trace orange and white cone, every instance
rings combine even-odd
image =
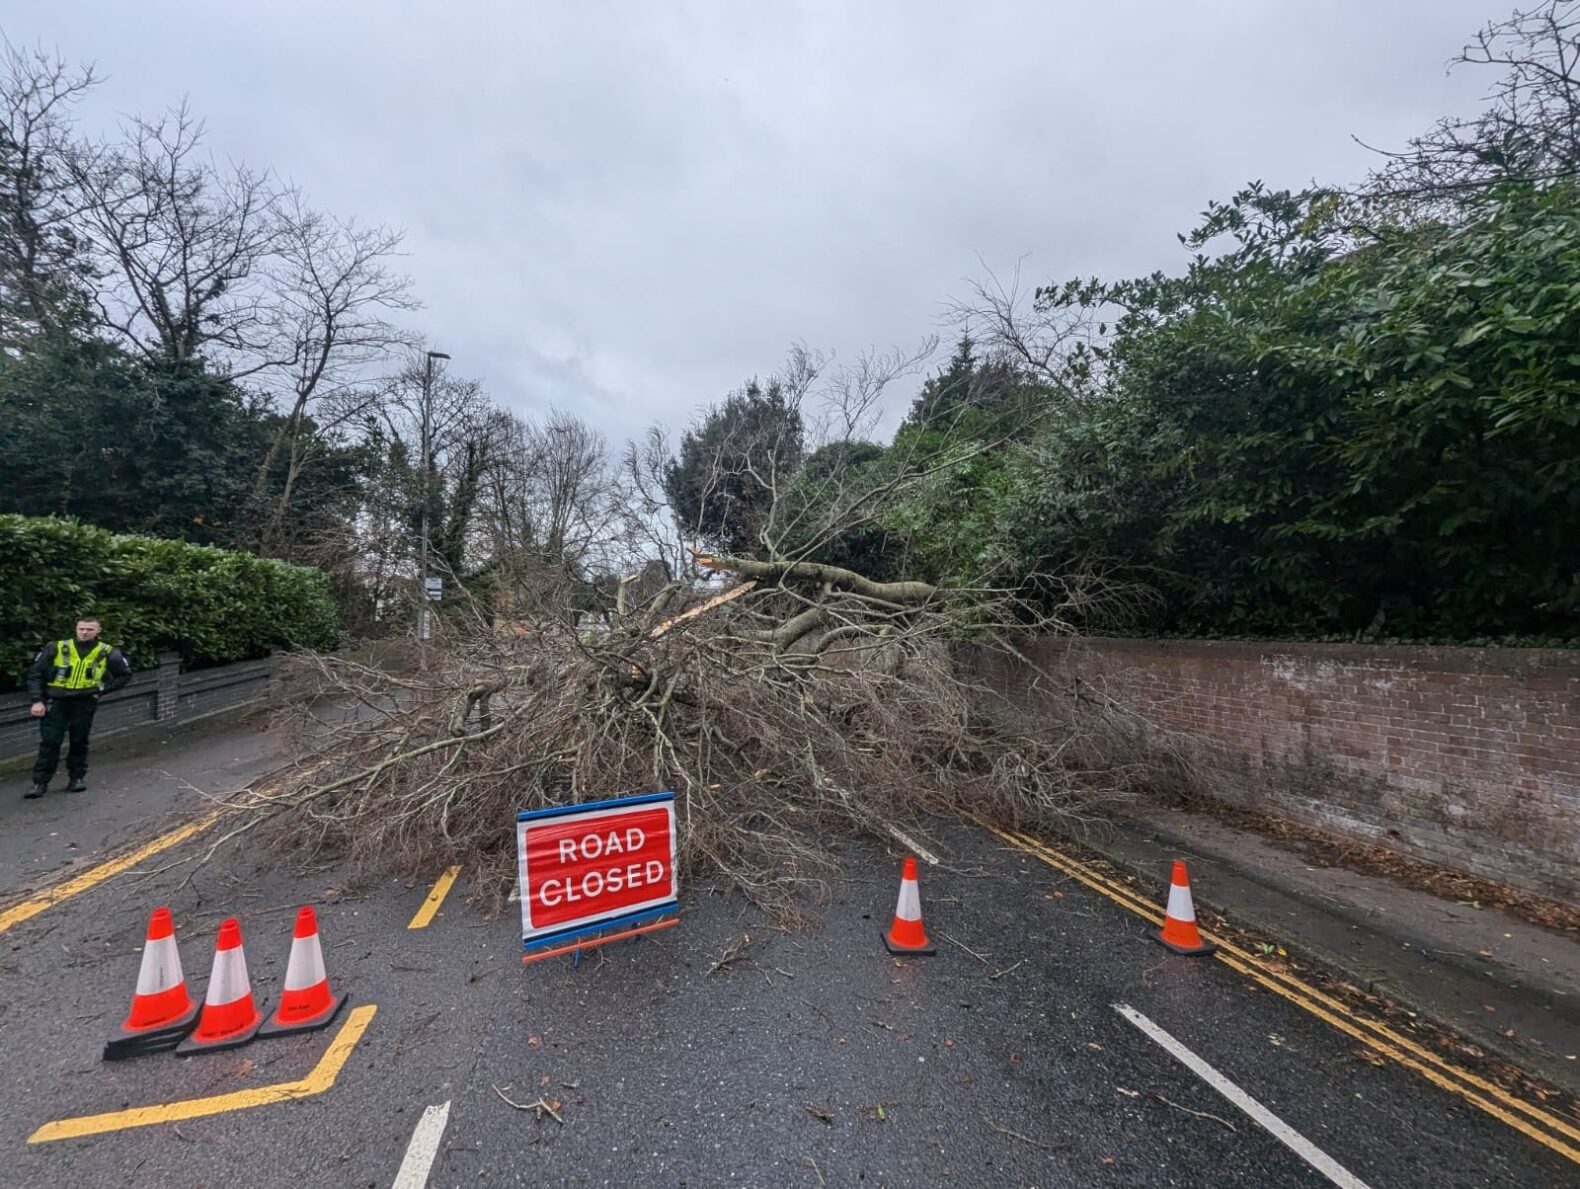
[[[332,996],[325,968],[315,914],[311,906],[303,906],[298,913],[279,1007],[274,1015],[259,1031],[260,1038],[280,1037],[324,1028],[332,1021],[346,1001],[346,995]]]
[[[236,1048],[253,1039],[264,1019],[251,992],[239,923],[235,918],[228,918],[220,924],[214,961],[198,1026],[175,1050],[178,1056]]]
[[[890,953],[916,956],[936,954],[936,950],[926,935],[922,917],[916,860],[908,855],[903,862],[901,885],[896,910],[891,926],[884,936],[884,942]]]
[[[1184,860],[1175,860],[1173,867],[1164,927],[1156,936],[1168,948],[1177,954],[1188,955],[1202,955],[1212,953],[1217,946],[1203,940],[1197,927],[1186,866]]]
[[[175,1047],[192,1028],[200,1009],[188,993],[169,908],[161,906],[154,910],[148,922],[137,985],[128,1014],[104,1047],[104,1060],[116,1060]]]

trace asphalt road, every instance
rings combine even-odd
[[[182,884],[185,871],[119,876],[0,931],[0,1064],[11,1073],[0,1107],[3,1183],[34,1186],[390,1186],[412,1151],[433,1139],[429,1184],[728,1185],[1323,1186],[1484,1186],[1580,1186],[1580,1166],[1390,1060],[1220,962],[1167,954],[1135,915],[1023,851],[972,827],[939,835],[944,863],[922,868],[923,905],[938,957],[894,960],[878,941],[897,893],[898,851],[852,842],[818,934],[782,933],[733,897],[687,889],[680,927],[570,959],[521,966],[517,920],[485,920],[463,904],[465,874],[427,929],[407,928],[429,887],[390,880],[359,888],[332,866],[300,874],[246,851]],[[205,982],[218,920],[240,915],[255,992],[273,1002],[283,975],[294,909],[305,901],[317,905],[331,982],[377,1010],[329,1089],[305,1098],[52,1142],[28,1142],[39,1127],[57,1120],[255,1089],[304,1078],[327,1052],[336,1029],[185,1060],[166,1053],[109,1065],[98,1054],[131,995],[148,910],[171,905],[194,992]],[[1216,1076],[1272,1114],[1266,1127],[1208,1084]],[[7,814],[7,830],[48,835],[60,822]],[[1280,1125],[1308,1145],[1303,1157],[1272,1133]],[[7,860],[3,884],[34,882]],[[543,1098],[561,1118],[520,1106]],[[1198,1063],[1189,1069],[1160,1033]]]

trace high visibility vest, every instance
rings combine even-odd
[[[54,665],[49,686],[52,690],[79,691],[99,688],[103,682],[111,649],[102,642],[98,642],[85,654],[79,653],[74,639],[57,641]]]

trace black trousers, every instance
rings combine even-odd
[[[46,713],[40,721],[41,740],[32,776],[34,784],[46,786],[57,770],[62,743],[69,738],[70,746],[67,758],[67,771],[70,778],[79,778],[87,774],[89,738],[97,704],[92,697],[58,698],[49,700]]]

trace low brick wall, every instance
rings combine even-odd
[[[177,653],[162,654],[158,667],[135,673],[128,685],[101,700],[94,722],[94,739],[113,732],[117,734],[169,727],[200,716],[237,707],[268,697],[278,664],[273,657],[182,674]],[[0,695],[0,762],[34,754],[38,745],[38,724],[30,715],[30,701],[24,690]]]
[[[1200,764],[1211,793],[1222,799],[1574,903],[1580,903],[1580,651],[1095,639],[1041,641],[1028,653],[1054,680],[997,657],[966,657],[986,683],[1025,709],[1055,712],[1078,692],[1111,697],[1139,714],[1150,730],[1168,732]]]

